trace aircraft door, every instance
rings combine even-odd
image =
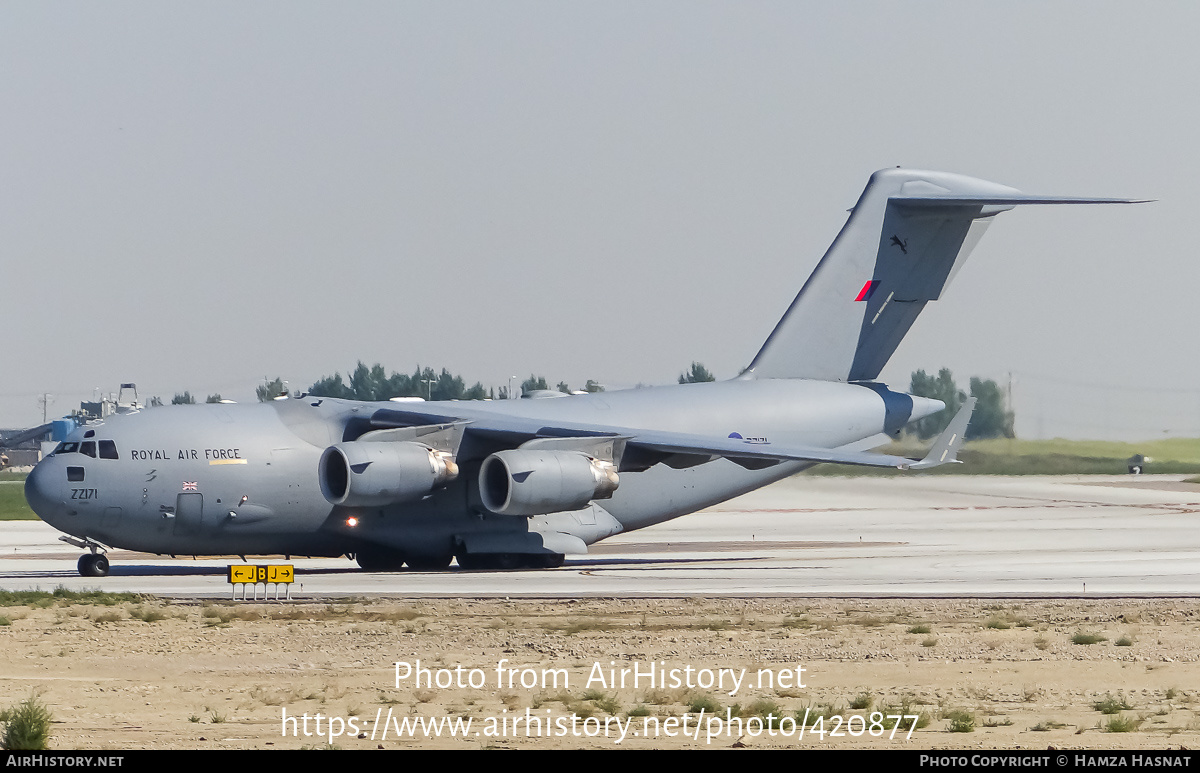
[[[203,513],[203,494],[196,492],[178,494],[175,512],[175,526],[174,530],[176,534],[194,534],[199,533],[202,527]]]

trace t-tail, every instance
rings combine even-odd
[[[1002,185],[957,174],[895,168],[875,172],[837,237],[742,377],[748,379],[798,378],[831,381],[874,381],[926,304],[939,297],[997,214],[1023,204],[1137,203],[1133,199],[1032,196]]]

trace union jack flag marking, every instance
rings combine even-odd
[[[182,482],[182,490],[186,491],[190,490],[193,491],[197,490],[198,481],[191,482]]]

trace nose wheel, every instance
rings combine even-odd
[[[109,573],[109,561],[101,551],[107,550],[106,546],[85,535],[82,538],[70,535],[60,535],[59,540],[79,548],[91,551],[79,558],[77,566],[79,574],[84,577],[106,577]]]
[[[104,554],[96,553],[87,553],[80,557],[77,565],[79,574],[84,577],[106,577],[109,573],[109,562],[107,558]]]

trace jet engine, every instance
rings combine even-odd
[[[591,500],[609,498],[618,486],[619,480],[613,464],[599,460],[577,451],[516,449],[497,452],[486,458],[480,469],[479,488],[482,502],[487,509],[497,514],[517,516],[530,516],[582,508]]]
[[[373,507],[417,499],[457,478],[458,468],[451,455],[414,442],[367,442],[351,441],[331,446],[324,451],[319,464],[319,479],[323,495],[333,504],[351,507]]]

